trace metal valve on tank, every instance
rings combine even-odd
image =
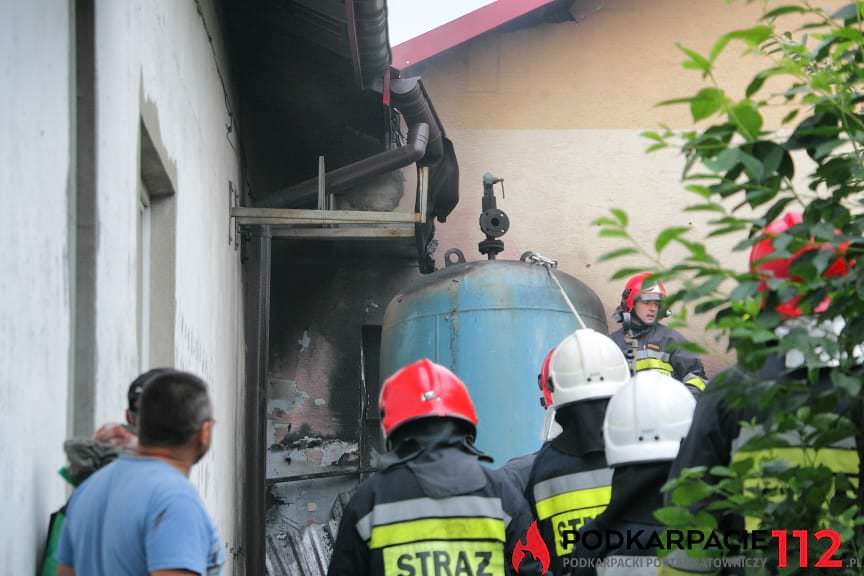
[[[504,245],[500,239],[509,229],[509,218],[505,212],[497,207],[497,201],[494,190],[494,184],[503,183],[503,179],[488,172],[483,176],[483,191],[482,205],[483,211],[479,218],[479,224],[482,232],[486,235],[486,239],[479,243],[479,253],[486,255],[489,260],[495,260],[497,254],[503,251]]]

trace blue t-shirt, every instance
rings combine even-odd
[[[217,531],[193,485],[179,470],[159,459],[122,455],[116,461],[97,472],[75,490],[69,502],[58,552],[58,562],[72,567],[80,576],[143,576],[158,570],[186,570],[202,575],[218,575],[224,560],[224,553]]]

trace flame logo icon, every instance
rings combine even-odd
[[[540,562],[542,567],[542,573],[546,573],[549,567],[550,561],[550,553],[539,531],[536,520],[534,520],[527,531],[525,537],[525,544],[521,540],[517,542],[512,554],[511,561],[514,570],[518,573],[520,565],[526,557],[526,553],[531,555],[534,559]]]

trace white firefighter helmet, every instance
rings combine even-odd
[[[629,365],[623,353],[614,341],[607,336],[588,328],[577,330],[564,339],[556,348],[550,363],[548,381],[543,384],[549,387],[552,399],[552,407],[558,409],[562,406],[580,401],[610,398],[630,377]]]
[[[693,396],[682,383],[667,375],[654,371],[643,371],[638,373],[613,396],[607,408],[603,428],[606,457],[608,466],[674,460],[682,442],[688,432],[696,402]]]

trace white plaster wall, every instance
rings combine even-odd
[[[64,483],[56,473],[63,463],[62,443],[66,434],[70,313],[70,294],[68,290],[67,196],[70,179],[70,16],[67,2],[54,0],[4,1],[0,2],[0,99],[4,107],[0,119],[0,198],[3,208],[3,224],[0,228],[0,412],[0,559],[0,574],[34,574],[38,564],[50,513],[61,506],[65,497]]]
[[[216,412],[216,430],[212,452],[194,469],[191,477],[201,492],[229,550],[229,564],[223,573],[232,574],[230,552],[237,545],[235,520],[239,503],[241,427],[242,340],[240,294],[240,254],[228,245],[228,180],[239,186],[239,161],[225,137],[227,113],[213,55],[193,1],[140,0],[124,2],[97,2],[97,70],[98,190],[100,241],[97,267],[98,298],[97,421],[116,420],[123,412],[127,385],[139,371],[136,332],[136,245],[139,118],[142,98],[158,110],[159,139],[168,157],[162,160],[176,165],[177,212],[175,366],[201,375],[210,385]],[[202,3],[220,55],[220,67],[226,71],[215,15],[209,2]]]

